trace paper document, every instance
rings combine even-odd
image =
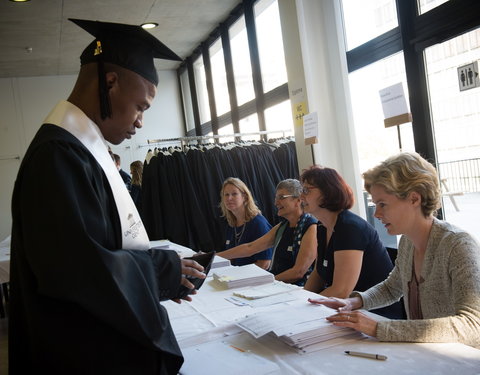
[[[283,293],[286,293],[299,288],[298,286],[281,282],[276,281],[272,284],[261,285],[255,287],[237,291],[232,295],[244,298],[250,300],[263,298]]]
[[[236,267],[234,266],[218,268],[214,270],[213,275],[214,280],[222,286],[226,288],[233,288],[257,285],[274,282],[274,275],[267,271],[253,264],[248,264],[248,265]]]

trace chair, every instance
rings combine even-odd
[[[465,194],[461,191],[450,191],[446,181],[448,180],[445,178],[440,180],[444,190],[442,193],[443,196],[448,196],[450,199],[456,211],[458,212],[460,211],[458,206],[456,202],[454,197],[457,196],[459,196]]]

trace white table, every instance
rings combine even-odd
[[[232,375],[236,374],[259,375],[262,365],[276,367],[272,374],[343,374],[368,375],[381,373],[390,375],[403,374],[440,374],[457,375],[480,374],[480,350],[460,344],[438,344],[386,343],[370,338],[351,341],[347,344],[335,346],[308,354],[300,354],[277,338],[269,335],[256,339],[233,324],[235,320],[258,311],[267,311],[274,306],[259,307],[237,306],[225,300],[235,289],[223,290],[209,276],[197,295],[193,295],[193,302],[189,303],[184,301],[179,305],[171,301],[161,303],[167,308],[174,331],[185,358],[185,363],[180,372],[182,374],[225,374]],[[344,353],[345,350],[366,352],[386,355],[388,359],[384,361],[349,356]],[[307,298],[313,294],[300,288],[289,295],[295,300],[285,303],[292,304],[307,303]]]

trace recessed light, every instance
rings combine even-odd
[[[11,0],[9,1],[16,2],[27,2],[31,0]]]
[[[145,29],[150,29],[154,28],[158,26],[158,23],[148,22],[149,23],[144,23],[140,26]]]

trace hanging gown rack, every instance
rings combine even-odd
[[[143,147],[149,147],[152,145],[163,143],[169,143],[180,142],[182,150],[190,141],[202,141],[211,139],[228,138],[233,138],[231,137],[239,138],[247,136],[256,135],[263,135],[275,133],[281,133],[284,138],[286,133],[292,133],[292,129],[280,130],[262,131],[250,133],[238,133],[228,134],[214,135],[192,136],[174,138],[160,139],[147,140],[147,144],[137,146],[140,148]]]

